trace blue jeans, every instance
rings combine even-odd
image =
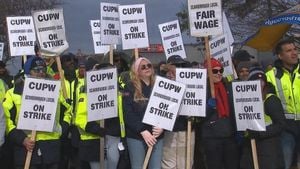
[[[142,169],[144,161],[147,151],[147,146],[143,140],[140,140],[131,138],[127,138],[127,142],[128,146],[129,154],[131,161],[131,169]],[[151,156],[149,160],[148,167],[148,169],[161,169],[162,152],[163,148],[163,139],[159,139],[155,145],[154,145]]]
[[[107,154],[106,169],[116,169],[118,164],[119,156],[118,144],[120,141],[120,137],[110,136],[111,135],[106,135],[105,139],[106,143]]]
[[[283,131],[281,135],[281,143],[283,151],[284,156],[285,168],[285,169],[289,169],[291,166],[293,159],[294,149],[295,151],[296,142],[295,137],[291,134],[285,131]]]

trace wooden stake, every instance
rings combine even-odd
[[[32,151],[27,151],[26,159],[24,169],[29,169],[30,168],[30,164],[32,156]],[[35,141],[36,137],[36,131],[34,130],[32,130],[31,137],[30,139],[33,141]]]
[[[135,60],[137,60],[139,56],[138,48],[135,48],[134,51]]]
[[[113,64],[113,53],[114,45],[112,44],[111,43],[110,47],[109,60],[110,64]]]
[[[104,160],[105,151],[104,153],[105,146],[105,141],[104,137],[100,137],[100,169],[105,169]],[[100,120],[100,127],[103,127],[104,129],[104,120]]]
[[[64,79],[64,73],[61,65],[61,61],[59,56],[57,56],[55,57],[57,65],[57,66],[59,73],[62,87],[62,89],[63,96],[66,100],[68,97],[67,92]]]
[[[190,161],[191,163],[191,121],[189,118],[187,126],[187,140],[186,144],[187,148],[187,152],[185,153],[187,153],[186,168],[187,169],[191,169],[190,165],[191,167]]]
[[[212,79],[213,73],[212,75],[211,59],[210,55],[209,44],[208,37],[205,37],[205,43],[206,57],[207,65],[208,65],[207,69],[209,77],[210,86],[211,96],[213,98],[215,98],[214,84]]]
[[[147,153],[145,157],[144,163],[143,164],[143,168],[141,169],[147,169],[148,164],[152,153],[153,147],[153,146],[149,147],[148,148]]]
[[[251,144],[252,154],[254,166],[254,169],[259,169],[258,161],[257,154],[256,143],[255,139],[251,139]]]

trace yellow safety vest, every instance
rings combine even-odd
[[[270,116],[265,113],[264,112],[264,117],[265,125],[268,126],[272,124],[272,120]],[[275,94],[267,94],[266,99],[265,97],[264,102],[271,96]]]
[[[6,134],[10,133],[13,129],[15,129],[18,123],[18,119],[22,102],[22,96],[18,94],[14,93],[14,88],[12,88],[6,92],[5,99],[3,103],[3,108],[6,119]],[[67,107],[67,111],[65,113],[64,111],[64,116],[63,120],[68,123],[70,123],[71,119],[70,105],[67,104],[61,94],[60,96],[58,104],[56,111],[58,112],[56,114],[53,132],[45,132],[37,131],[36,137],[36,141],[43,140],[50,140],[59,139],[59,138],[61,134],[61,126],[59,125],[60,113],[60,103]],[[26,131],[24,130],[28,137],[30,137],[30,133],[32,132]],[[14,111],[12,110],[15,109]]]
[[[279,98],[281,101],[286,119],[290,119],[299,120],[300,118],[300,83],[299,64],[296,69],[291,73],[287,70],[283,68],[282,70],[279,70],[275,67],[271,70],[266,73],[267,78],[267,82],[268,81],[274,85],[276,90],[276,94]]]

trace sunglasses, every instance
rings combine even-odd
[[[148,63],[150,64],[141,65],[141,70],[144,70],[148,68],[152,68],[152,64]]]
[[[219,72],[221,75],[224,71],[223,67],[222,69],[212,69],[212,73],[215,74],[217,74]]]

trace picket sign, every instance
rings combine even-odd
[[[118,8],[119,4],[111,3],[107,3],[101,2],[100,4],[101,28],[101,32],[100,30],[101,36],[101,43],[104,45],[119,44],[121,39],[120,28],[119,16],[119,12]]]
[[[149,47],[149,43],[147,26],[146,13],[145,5],[143,4],[137,4],[133,5],[122,5],[118,6],[120,18],[121,35],[122,43],[122,49],[124,50],[129,49],[142,48]]]
[[[178,55],[182,57],[182,58],[186,58],[186,54],[182,38],[180,28],[179,21],[177,20],[176,20],[169,22],[160,24],[158,25],[160,32],[166,58],[167,60],[170,56],[174,55]]]
[[[33,20],[32,16],[18,16],[16,17],[7,17],[6,19],[8,36],[9,40],[9,46],[10,56],[35,55],[34,49],[36,38]]]

